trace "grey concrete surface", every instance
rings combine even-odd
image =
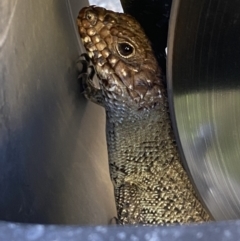
[[[10,223],[0,223],[0,241],[51,241],[76,241],[80,240],[93,241],[164,241],[216,241],[236,241],[240,240],[240,221],[230,221],[228,222],[213,223],[194,225],[173,226],[163,227],[111,227],[101,226],[89,227],[67,226],[62,226],[30,225],[22,225]]]

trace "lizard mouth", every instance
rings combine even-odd
[[[80,36],[83,42],[85,48],[95,67],[98,74],[100,75],[101,79],[107,79],[109,74],[110,74],[114,71],[111,71],[114,66],[114,62],[118,62],[116,58],[115,61],[113,57],[114,55],[110,49],[113,47],[113,39],[110,30],[113,25],[107,22],[106,13],[108,11],[103,8],[98,7],[94,6],[90,6],[82,9],[79,13],[78,17],[77,22],[79,29]]]

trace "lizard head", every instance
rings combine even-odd
[[[90,6],[82,9],[79,13],[77,21],[78,28],[81,38],[98,74],[100,87],[101,88],[105,107],[110,108],[117,105],[125,105],[135,110],[150,109],[162,102],[164,89],[162,81],[162,74],[154,55],[150,43],[140,25],[134,18],[127,14],[122,13],[118,13],[94,6]]]

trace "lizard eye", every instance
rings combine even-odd
[[[95,13],[89,10],[89,12],[88,10],[85,14],[86,19],[90,22],[91,25],[95,25],[97,21],[97,17]]]
[[[126,58],[132,57],[130,56],[134,55],[135,51],[134,47],[130,44],[126,42],[122,43],[118,43],[117,48],[118,53],[123,57]]]

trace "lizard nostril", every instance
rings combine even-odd
[[[92,11],[88,10],[87,12],[86,10],[85,17],[91,24],[91,25],[95,25],[97,21],[97,17],[95,13]]]

